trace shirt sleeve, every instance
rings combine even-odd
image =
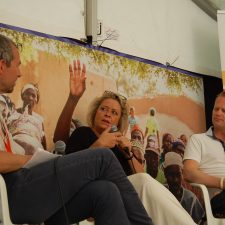
[[[200,137],[198,134],[195,134],[191,136],[187,144],[185,151],[183,160],[191,159],[196,161],[199,162],[201,161],[202,146],[201,142]]]

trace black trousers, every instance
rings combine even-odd
[[[214,216],[220,218],[225,218],[225,190],[224,190],[218,194],[211,199],[211,203],[212,211]]]

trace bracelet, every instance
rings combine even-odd
[[[220,180],[220,189],[224,190],[222,189],[224,189],[223,181],[224,183],[224,179],[223,176]]]
[[[133,152],[133,157],[142,165],[144,165],[146,160],[144,159],[137,158],[137,157]]]

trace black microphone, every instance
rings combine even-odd
[[[119,131],[117,126],[116,125],[112,125],[111,130],[110,128],[110,133],[116,132]],[[123,149],[129,156],[130,154],[130,152],[128,147],[124,147]]]
[[[56,154],[60,155],[64,155],[66,147],[66,146],[65,142],[64,142],[60,140],[56,142],[55,142],[54,146],[54,150],[53,153]]]

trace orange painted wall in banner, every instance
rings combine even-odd
[[[18,80],[14,92],[10,96],[17,108],[23,105],[20,96],[20,92],[23,86],[27,83],[37,83],[39,88],[40,94],[40,99],[34,111],[38,113],[44,117],[44,126],[46,134],[47,142],[48,149],[53,149],[53,136],[56,123],[64,105],[69,93],[69,81],[68,62],[62,58],[60,58],[51,54],[47,54],[44,52],[39,52],[38,62],[32,62],[28,64],[21,66],[22,77]],[[86,122],[86,113],[90,102],[94,96],[100,96],[104,90],[108,89],[112,90],[116,90],[116,86],[114,81],[110,78],[87,71],[87,89],[85,93],[82,97],[75,111],[76,118],[79,118],[82,122]]]

